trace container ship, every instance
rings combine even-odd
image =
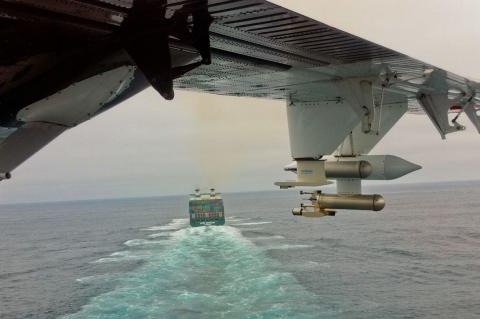
[[[195,189],[195,194],[190,195],[189,205],[190,225],[193,227],[201,226],[218,225],[224,225],[225,223],[224,209],[223,200],[220,193],[216,193],[215,189],[211,188],[209,193],[200,193],[199,189]]]

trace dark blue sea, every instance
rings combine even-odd
[[[61,318],[65,319],[96,318],[229,318],[480,318],[480,182],[388,186],[383,192],[387,205],[383,212],[339,212],[336,217],[313,219],[292,216],[290,210],[300,202],[298,192],[285,191],[232,194],[224,194],[227,226],[196,228],[189,228],[187,218],[188,196],[8,205],[0,206],[0,318]]]

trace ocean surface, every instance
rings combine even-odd
[[[190,228],[187,221],[188,196],[12,205],[0,206],[0,318],[60,318],[64,319],[97,318],[229,318],[480,318],[480,182],[390,186],[383,190],[387,205],[383,212],[339,212],[336,217],[313,219],[291,216],[290,209],[298,205],[300,197],[297,192],[285,191],[233,194],[224,194],[227,226]]]

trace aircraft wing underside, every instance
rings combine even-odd
[[[297,180],[277,183],[281,187],[324,185],[328,178],[338,179],[339,193],[361,194],[359,180],[367,178],[365,174],[339,173],[348,163],[339,168],[310,162],[332,154],[340,161],[353,158],[358,165],[373,165],[373,175],[380,179],[396,178],[418,168],[393,159],[368,157],[369,152],[406,112],[426,113],[441,136],[465,129],[457,120],[464,113],[480,132],[480,119],[477,114],[480,101],[480,84],[334,28],[264,0],[0,0],[0,140],[0,179],[9,177],[9,172],[62,132],[112,107],[150,85],[166,99],[173,99],[175,90],[190,90],[214,94],[286,100],[291,152],[299,166],[286,168],[297,173]],[[375,174],[376,162],[382,163],[382,174]],[[393,165],[395,173],[387,174],[387,162]],[[317,197],[313,206],[322,211]]]
[[[425,84],[423,88],[446,92],[453,87],[465,91],[479,88],[478,84],[402,54],[347,33],[265,1],[236,1],[227,5],[215,16],[215,20],[210,29],[212,53],[212,64],[201,66],[175,81],[175,87],[182,89],[191,89],[219,94],[277,99],[287,99],[291,97],[306,101],[333,100],[342,95],[331,89],[332,84],[346,78],[378,76],[390,77],[391,82],[384,94],[385,103],[393,103],[399,100],[397,93],[408,98],[410,112],[423,112],[422,108],[417,102],[417,95],[426,81],[430,71],[437,70],[445,82],[442,88],[432,88]],[[373,88],[378,99],[381,94],[381,84]]]

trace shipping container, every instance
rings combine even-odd
[[[223,200],[220,193],[216,193],[214,189],[211,189],[209,193],[200,193],[198,188],[195,193],[190,195],[189,206],[190,225],[194,227],[200,226],[219,225],[225,225],[224,209]]]

